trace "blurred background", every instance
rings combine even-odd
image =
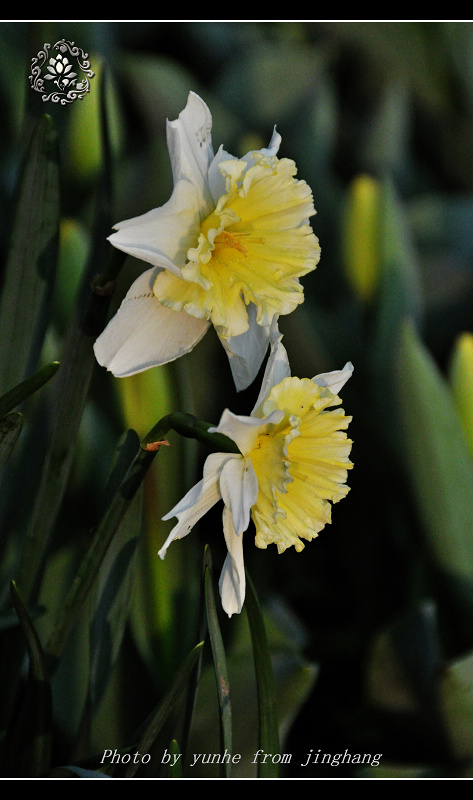
[[[161,206],[173,190],[166,140],[166,119],[176,119],[192,89],[203,97],[213,115],[213,144],[237,156],[268,144],[275,124],[282,137],[281,155],[295,160],[299,176],[311,186],[317,213],[311,223],[323,249],[319,267],[304,279],[305,304],[280,323],[294,376],[309,377],[352,361],[356,371],[343,391],[343,408],[354,417],[349,430],[353,442],[349,497],[333,508],[332,523],[301,553],[256,550],[250,530],[245,536],[245,560],[265,613],[278,691],[282,751],[293,756],[280,770],[285,778],[472,777],[473,747],[473,236],[473,24],[469,22],[257,21],[1,22],[0,47],[2,142],[0,150],[0,248],[5,255],[11,235],[12,201],[27,140],[35,121],[47,112],[57,129],[60,152],[60,233],[57,272],[41,359],[59,360],[90,249],[103,167],[99,113],[99,85],[105,80],[112,157],[111,224]],[[77,745],[88,684],[89,637],[86,614],[75,632],[54,682],[55,764],[127,744],[196,640],[203,546],[209,543],[217,577],[225,556],[220,505],[158,564],[157,552],[173,523],[159,520],[200,477],[205,447],[170,434],[171,447],[160,453],[146,479],[140,536],[120,650],[97,693],[90,741],[85,749]],[[100,497],[118,437],[129,427],[142,436],[168,411],[186,411],[215,424],[226,406],[236,413],[250,414],[261,381],[236,396],[224,350],[212,331],[180,362],[120,381],[96,365],[79,432],[73,465],[50,547],[40,602],[49,610],[60,606],[68,577],[96,522]],[[244,755],[233,777],[255,777],[250,755],[256,751],[254,674],[245,612],[222,623],[231,672],[235,751]],[[72,40],[88,54],[94,74],[88,95],[68,106],[43,102],[28,82],[32,60],[45,44]],[[190,751],[218,752],[219,737],[214,678],[210,669],[203,672]],[[3,530],[18,532],[30,500],[27,474],[7,490],[18,499],[15,512],[2,512]],[[382,754],[379,765],[306,763],[310,752]],[[143,264],[127,258],[112,300],[111,314]],[[4,558],[1,573],[7,583],[11,578],[14,549]],[[31,453],[31,471],[41,471],[41,435],[36,453]],[[218,777],[209,767],[194,770],[186,777]],[[39,632],[48,629],[48,612],[38,622]]]

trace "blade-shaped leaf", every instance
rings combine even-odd
[[[232,718],[229,677],[224,646],[219,624],[212,583],[212,572],[210,560],[210,553],[207,549],[207,561],[204,572],[205,595],[209,635],[211,645],[219,703],[222,746],[222,752],[232,753]],[[230,761],[225,761],[223,765],[225,777],[230,777]]]
[[[181,759],[182,755],[177,741],[173,739],[170,744],[169,748],[169,752],[171,759],[167,767],[168,777],[173,778],[182,778],[182,768]]]
[[[8,459],[21,431],[23,422],[23,418],[21,414],[15,412],[0,419],[0,472]]]
[[[401,324],[408,317],[419,323],[422,317],[422,294],[415,251],[411,240],[411,236],[402,206],[391,183],[386,179],[381,186],[379,220],[380,275],[379,297],[374,350],[373,369],[378,378],[378,384],[384,385],[384,380],[391,372],[397,338]]]
[[[0,347],[0,391],[4,392],[21,382],[26,374],[35,370],[46,328],[48,311],[53,289],[56,269],[59,229],[59,163],[57,134],[51,118],[45,115],[38,123],[34,131],[26,158],[18,193],[17,205],[4,283],[0,300],[0,341],[5,342],[15,342],[15,347]]]
[[[101,115],[104,144],[104,165],[101,184],[97,199],[97,210],[90,257],[78,295],[76,313],[68,333],[61,361],[63,366],[58,381],[55,385],[51,405],[50,435],[39,487],[30,519],[18,581],[28,601],[34,601],[49,540],[58,516],[72,465],[76,440],[96,362],[93,350],[93,344],[105,325],[115,280],[126,255],[108,246],[106,236],[111,226],[111,179],[104,83],[104,79],[101,84]]]
[[[245,603],[250,629],[256,678],[259,710],[259,741],[260,747],[264,753],[279,754],[279,736],[275,684],[262,612],[251,580],[247,574],[247,591]],[[272,762],[270,758],[258,763],[258,778],[278,778],[279,770],[278,764]]]
[[[451,662],[447,666],[443,671],[441,677],[441,701],[447,729],[455,758],[459,760],[473,760],[473,654],[470,653],[464,657]]]
[[[186,685],[201,653],[203,642],[199,642],[193,649],[185,659],[177,673],[174,683],[152,715],[140,740],[137,749],[139,752],[148,753],[160,732],[184,694]],[[131,763],[128,769],[125,777],[130,778],[134,776],[140,764],[135,764]]]
[[[29,658],[29,669],[27,690],[23,697],[22,710],[16,718],[12,744],[14,751],[12,759],[20,762],[24,777],[38,776],[46,772],[50,766],[52,727],[52,698],[48,672],[41,644],[31,619],[19,595],[16,585],[11,583],[11,596],[25,640]]]
[[[91,699],[93,706],[97,707],[106,689],[123,640],[133,588],[136,551],[141,525],[143,497],[140,487],[121,523],[100,568],[96,584],[94,604],[95,610],[91,623],[90,647],[91,659],[90,677],[91,681]]]
[[[406,323],[402,329],[396,368],[395,392],[403,433],[401,440],[405,466],[417,507],[435,587],[442,643],[446,652],[457,655],[473,645],[472,623],[473,619],[473,541],[472,537],[473,503],[473,463],[459,416],[447,383],[411,324]]]
[[[19,405],[31,395],[39,389],[55,375],[59,367],[59,362],[52,362],[39,370],[19,384],[0,397],[0,418],[7,414]]]
[[[463,578],[469,583],[473,582],[473,539],[472,535],[473,505],[473,464],[459,418],[448,385],[410,323],[403,326],[399,344],[395,384],[404,434],[404,448],[408,473],[415,493],[429,548],[437,563],[446,573]]]
[[[52,670],[56,667],[70,632],[92,587],[104,558],[149,468],[156,453],[147,451],[138,446],[136,453],[105,510],[86,554],[62,606],[45,649]]]

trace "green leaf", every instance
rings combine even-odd
[[[67,335],[61,360],[63,365],[51,399],[51,411],[50,434],[39,486],[29,523],[26,542],[19,573],[18,582],[29,601],[34,601],[50,537],[57,519],[70,474],[78,432],[96,362],[92,345],[105,326],[116,277],[126,256],[118,250],[109,247],[106,238],[111,226],[111,184],[110,151],[108,144],[106,107],[103,88],[101,97],[102,135],[104,139],[104,165],[101,184],[98,194],[91,255],[76,302],[76,312]]]
[[[168,777],[173,778],[182,778],[183,776],[182,771],[183,773],[181,761],[182,755],[179,748],[178,742],[174,739],[170,742],[169,751],[172,760],[169,763],[167,769]]]
[[[458,336],[452,351],[449,366],[449,379],[453,396],[463,427],[470,451],[473,457],[473,334],[465,332]]]
[[[473,760],[473,654],[469,653],[466,657],[450,662],[441,674],[441,700],[446,725],[454,755],[457,760]]]
[[[11,588],[11,596],[25,640],[29,658],[29,668],[27,688],[23,698],[21,710],[15,719],[15,729],[12,739],[14,750],[13,758],[20,761],[23,777],[36,777],[46,772],[50,765],[52,730],[52,697],[48,671],[41,644],[32,621],[18,592],[16,585],[12,581]]]
[[[428,352],[420,340],[412,324],[406,323],[402,326],[396,369],[397,400],[405,437],[403,445],[408,473],[416,498],[428,545],[437,563],[446,573],[463,578],[468,582],[473,582],[473,539],[471,532],[473,513],[473,464],[459,418],[448,385]]]
[[[219,704],[222,746],[221,750],[232,754],[233,750],[232,737],[232,718],[229,677],[224,646],[219,624],[212,584],[212,567],[210,557],[210,552],[207,548],[206,555],[206,562],[204,570],[204,582],[207,617],[209,634],[212,652]],[[231,766],[230,761],[224,761],[224,777],[230,778]]]
[[[59,186],[58,139],[50,116],[43,116],[33,132],[20,183],[15,217],[2,294],[0,298],[0,341],[14,343],[14,347],[0,347],[0,391],[5,391],[21,382],[26,374],[35,370],[42,345],[48,319],[48,314],[55,278],[59,231]]]
[[[174,710],[181,700],[186,686],[197,661],[199,659],[203,646],[203,642],[199,642],[193,649],[185,659],[177,673],[174,683],[168,691],[165,696],[152,715],[137,746],[137,751],[146,753],[149,752],[158,735]],[[140,765],[131,763],[125,776],[127,778],[133,777]]]
[[[183,715],[182,732],[180,737],[182,750],[185,759],[187,754],[189,739],[191,733],[198,693],[200,687],[203,657],[203,650],[202,650],[193,670],[189,680],[186,692],[186,701],[185,710]],[[206,569],[211,560],[210,554],[210,550],[207,545],[204,551],[203,568],[201,579],[201,588],[199,600],[198,623],[198,635],[201,641],[205,642],[208,628],[207,625],[205,585]]]
[[[280,754],[279,743],[278,717],[274,676],[268,647],[263,615],[251,580],[247,574],[247,588],[245,606],[250,628],[257,685],[257,690],[259,710],[259,747],[266,754]],[[258,778],[274,778],[279,776],[279,767],[269,759],[258,762]]]
[[[375,359],[373,365],[375,371],[378,376],[391,370],[400,326],[407,317],[419,324],[423,313],[422,296],[416,256],[405,214],[391,182],[386,178],[381,184],[379,245],[380,249],[380,266],[381,272],[375,341]]]
[[[384,711],[400,714],[405,713],[414,713],[421,709],[425,719],[429,719],[429,727],[431,731],[437,730],[437,738],[439,742],[443,732],[439,720],[437,697],[438,687],[438,677],[443,667],[443,657],[438,634],[438,624],[435,606],[431,603],[423,602],[401,615],[377,635],[373,642],[366,670],[367,678],[366,685],[370,703]]]
[[[473,542],[471,534],[471,525],[473,517],[473,463],[459,416],[447,383],[419,338],[412,324],[406,323],[402,329],[396,366],[394,398],[397,404],[401,425],[400,443],[407,477],[410,483],[424,537],[428,557],[426,561],[433,583],[438,609],[442,643],[447,654],[456,655],[473,646]]]
[[[0,397],[0,418],[12,410],[39,389],[55,375],[59,367],[59,362],[53,362],[38,370],[33,375],[22,382]]]
[[[101,564],[96,582],[94,604],[95,609],[91,623],[90,647],[91,661],[90,673],[91,687],[91,699],[93,706],[97,707],[108,685],[122,642],[131,601],[135,572],[136,552],[141,526],[143,498],[142,487],[140,487],[123,519]]]
[[[23,423],[23,418],[21,414],[17,413],[12,413],[0,419],[0,472],[8,459],[21,431]]]
[[[151,464],[156,453],[144,451],[139,445],[137,451],[106,508],[88,549],[63,604],[45,649],[51,664],[51,670],[56,667],[70,632],[92,587],[101,565],[116,534]]]
[[[394,370],[401,327],[406,319],[410,319],[420,328],[423,314],[423,301],[416,255],[404,211],[391,182],[385,178],[381,185],[381,201],[379,241],[380,245],[380,278],[377,298],[376,317],[372,339],[372,351],[368,361],[373,387],[373,400],[376,406],[384,409],[384,415],[371,415],[371,424],[379,427],[379,435],[388,441],[390,447],[402,456],[402,446],[393,426],[385,426],[384,421],[387,416],[396,414],[396,403],[393,390]]]

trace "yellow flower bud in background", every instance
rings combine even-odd
[[[457,338],[451,358],[449,370],[450,381],[453,395],[465,433],[470,450],[473,454],[473,334],[465,331]]]
[[[65,166],[70,173],[81,180],[92,180],[101,169],[103,162],[100,119],[101,113],[101,98],[100,85],[104,79],[104,68],[103,61],[95,54],[91,54],[90,59],[91,67],[94,71],[94,76],[91,80],[91,91],[80,101],[73,102],[69,110],[69,124],[67,132],[67,143],[65,161]],[[108,118],[110,145],[115,155],[119,153],[123,143],[123,125],[118,98],[111,76],[107,73],[107,82],[105,93]]]
[[[354,178],[349,188],[342,235],[342,258],[347,277],[353,289],[363,301],[370,301],[377,288],[380,274],[380,224],[381,190],[379,182],[371,176],[362,174]]]

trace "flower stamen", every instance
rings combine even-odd
[[[249,233],[239,232],[233,233],[223,230],[214,238],[214,244],[225,247],[232,247],[236,249],[245,256],[247,256],[247,247],[239,241],[239,237],[249,237]],[[252,237],[246,239],[246,243],[254,243],[265,244],[265,237]]]

